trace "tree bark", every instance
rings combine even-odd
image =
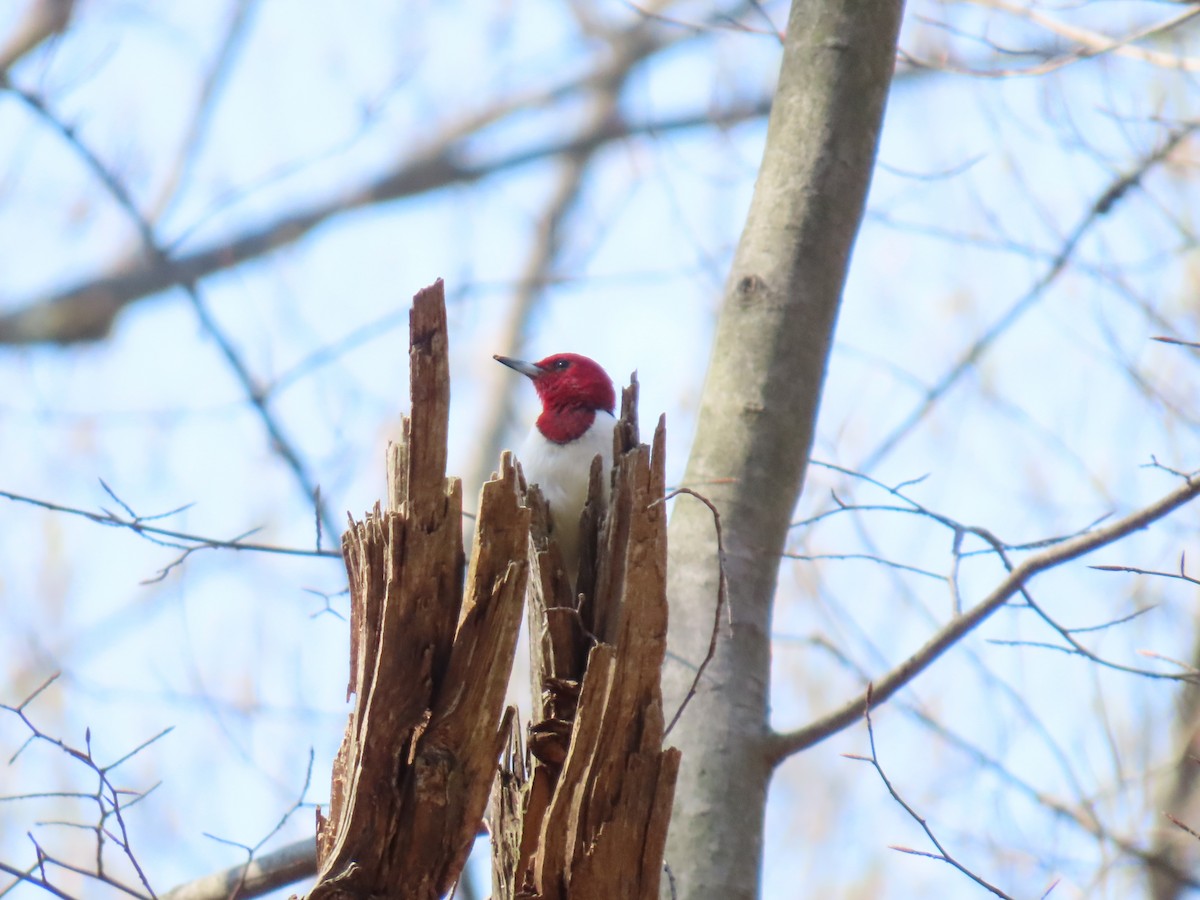
[[[1160,784],[1153,808],[1157,817],[1152,838],[1152,855],[1147,861],[1148,896],[1155,900],[1177,900],[1189,890],[1188,875],[1197,870],[1200,859],[1200,841],[1186,829],[1200,830],[1200,702],[1200,688],[1193,684],[1179,685],[1176,722],[1173,731],[1173,759]],[[1200,665],[1200,635],[1190,660],[1193,667]]]
[[[663,749],[664,719],[660,683],[667,633],[665,477],[665,423],[660,417],[651,448],[637,441],[636,383],[626,390],[615,437],[611,500],[602,519],[597,513],[603,490],[599,460],[593,464],[590,500],[584,514],[579,603],[574,602],[562,573],[561,559],[547,532],[544,502],[532,497],[533,551],[530,602],[530,629],[534,674],[534,716],[527,753],[515,735],[502,764],[492,806],[494,893],[504,900],[653,900],[658,897],[666,837],[679,758],[678,749]]]
[[[747,220],[728,280],[685,480],[715,502],[723,524],[731,622],[673,737],[684,751],[667,854],[680,898],[749,898],[758,895],[762,859],[764,812],[772,765],[766,752],[771,611],[780,556],[811,448],[822,385],[850,252],[864,206],[893,68],[902,1],[864,4],[847,0],[796,0],[791,10],[777,93],[770,118],[763,161]],[[672,515],[669,540],[670,644],[674,660],[663,673],[669,711],[684,698],[708,647],[720,577],[711,511],[683,497]]]
[[[511,454],[502,457],[499,475],[484,486],[464,597],[460,481],[445,476],[449,399],[449,371],[443,286],[440,281],[416,295],[410,321],[411,417],[404,417],[404,441],[389,448],[389,509],[377,509],[345,531],[342,544],[351,588],[350,690],[355,699],[343,742],[334,764],[328,819],[318,814],[318,878],[308,900],[364,900],[370,898],[436,900],[447,895],[459,879],[485,809],[500,753],[508,741],[512,713],[503,711],[526,590],[529,515]]]

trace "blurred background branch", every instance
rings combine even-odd
[[[149,886],[186,884],[207,872],[286,897],[271,871],[302,873],[313,824],[293,809],[311,764],[317,803],[345,724],[347,603],[336,543],[347,510],[359,514],[383,494],[378,461],[404,410],[408,375],[402,328],[415,287],[446,276],[451,350],[450,471],[465,473],[468,528],[477,484],[527,424],[534,398],[496,370],[491,354],[587,353],[619,378],[638,370],[643,409],[671,420],[666,479],[722,502],[745,488],[726,471],[685,479],[725,284],[759,171],[790,9],[784,1],[366,4],[350,12],[324,4],[27,0],[0,6],[0,465],[0,622],[0,701],[15,707],[58,671],[36,703],[38,729],[98,761],[118,759],[144,735],[175,731],[122,765],[117,791],[160,785],[141,803],[117,795]],[[1191,4],[909,0],[878,155],[824,371],[812,466],[772,572],[769,618],[748,626],[735,591],[716,655],[754,635],[770,656],[769,719],[753,733],[791,739],[766,798],[762,896],[954,897],[969,889],[960,873],[887,851],[922,834],[865,769],[843,759],[869,750],[860,704],[818,743],[804,741],[880,673],[905,672],[932,634],[953,639],[919,679],[899,677],[892,700],[872,710],[889,781],[961,862],[1016,895],[1180,897],[1200,878],[1186,825],[1195,828],[1195,576],[1179,562],[1200,524],[1191,506],[1094,553],[1086,562],[1054,567],[961,630],[979,603],[1021,567],[1147,509],[1200,461],[1197,173],[1196,9]],[[0,794],[45,796],[4,802],[0,839],[5,897],[41,896],[33,877],[72,897],[120,889],[94,881],[97,833],[74,805],[96,794],[95,771],[42,740],[23,749],[29,731],[11,711],[0,716]],[[672,733],[725,741],[693,701]],[[722,670],[674,652],[682,679],[706,691]],[[729,432],[748,433],[772,409],[747,395]],[[809,320],[768,336],[784,349],[805,345],[815,325]],[[711,635],[715,591],[697,591],[702,650]],[[116,861],[103,871],[137,894],[148,894],[138,873]],[[712,559],[712,520],[705,509],[695,546]],[[762,549],[729,543],[730,572]],[[529,705],[522,671],[509,700]],[[481,855],[468,867],[478,885],[487,877]],[[792,273],[807,291],[815,268]]]

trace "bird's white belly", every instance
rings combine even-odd
[[[602,458],[605,487],[611,466],[612,440],[615,418],[605,411],[597,411],[592,426],[576,440],[565,444],[558,444],[547,440],[535,425],[518,454],[528,484],[538,483],[549,506],[553,520],[553,532],[562,550],[569,577],[573,580],[578,568],[579,518],[586,500],[591,461],[598,453]]]

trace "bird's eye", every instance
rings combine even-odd
[[[560,371],[565,370],[570,367],[570,361],[566,359],[561,359],[556,361],[553,365],[553,369]]]

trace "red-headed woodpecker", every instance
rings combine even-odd
[[[531,378],[542,405],[542,411],[518,453],[528,484],[539,484],[551,511],[553,532],[562,551],[568,577],[573,585],[578,571],[579,549],[579,518],[586,500],[591,462],[596,455],[601,455],[605,479],[611,466],[615,400],[612,380],[600,365],[586,357],[571,353],[559,353],[533,363],[496,355],[495,360]]]

